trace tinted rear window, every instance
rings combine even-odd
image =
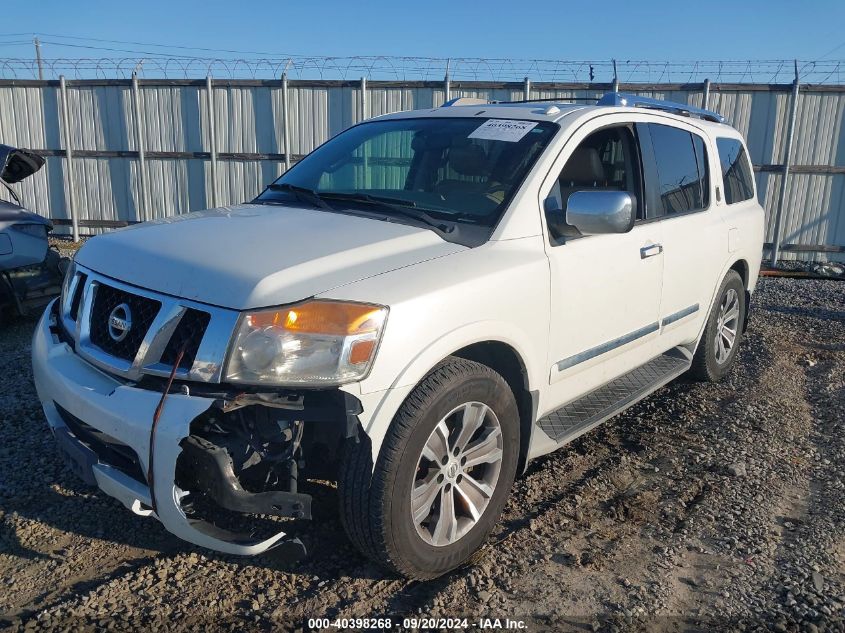
[[[731,204],[750,199],[754,196],[753,181],[753,174],[744,148],[740,140],[729,138],[717,138],[716,142],[724,185],[725,202]]]
[[[652,142],[658,178],[658,191],[663,214],[672,214],[705,209],[708,204],[708,186],[706,162],[706,152],[703,140],[699,137],[681,129],[659,124],[648,124]]]

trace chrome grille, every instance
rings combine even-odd
[[[70,318],[75,322],[77,320],[82,297],[84,285],[87,279],[87,275],[83,273],[79,273],[78,278],[74,284],[69,314]]]
[[[176,363],[180,352],[184,352],[178,367],[188,369],[192,366],[210,319],[210,313],[189,308],[182,317],[167,345],[161,357],[161,362],[171,366]]]
[[[238,311],[215,307],[142,289],[108,278],[76,265],[65,296],[60,307],[60,318],[65,330],[73,340],[76,353],[107,372],[137,381],[144,375],[169,376],[180,352],[184,350],[175,375],[180,379],[207,382],[220,382],[227,348],[239,316]],[[109,331],[109,321],[113,310],[124,303],[131,313],[131,325],[125,337],[113,337]]]
[[[90,326],[90,339],[93,344],[109,354],[128,361],[133,361],[150,327],[161,308],[161,302],[121,290],[105,284],[98,284],[91,311]],[[131,311],[131,327],[124,339],[117,340],[109,333],[109,321],[112,311],[122,305],[127,305]]]

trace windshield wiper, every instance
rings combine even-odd
[[[328,199],[349,200],[378,206],[389,209],[394,214],[421,222],[439,231],[447,233],[454,231],[454,223],[449,220],[433,217],[424,210],[418,207],[416,203],[412,201],[384,196],[376,196],[364,193],[324,192],[320,196]]]
[[[321,197],[318,193],[310,189],[288,183],[272,183],[266,188],[273,191],[284,191],[293,193],[299,200],[307,202],[319,208],[333,210]]]

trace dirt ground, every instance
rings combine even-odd
[[[309,629],[309,618],[391,617],[395,629],[407,618],[466,617],[468,629],[477,629],[486,617],[522,621],[527,630],[617,631],[662,630],[844,631],[845,607],[845,284],[838,281],[763,279],[754,300],[751,325],[734,371],[717,386],[677,380],[621,415],[554,454],[532,463],[516,484],[503,519],[478,559],[471,565],[430,583],[414,583],[387,576],[351,548],[338,522],[332,489],[305,539],[311,556],[292,566],[271,555],[243,559],[202,550],[172,537],[154,520],[133,516],[120,503],[78,481],[59,458],[30,381],[29,341],[34,321],[17,322],[0,333],[0,629],[142,628]]]

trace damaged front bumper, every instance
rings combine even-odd
[[[166,387],[147,388],[115,379],[84,361],[60,338],[51,304],[42,317],[33,338],[32,357],[35,383],[44,411],[62,453],[78,475],[120,501],[137,515],[157,517],[169,532],[191,543],[230,554],[254,555],[286,543],[302,546],[280,530],[285,523],[271,520],[272,530],[239,531],[239,514],[230,525],[222,525],[214,519],[229,512],[306,519],[310,518],[311,496],[298,492],[298,470],[302,464],[300,447],[303,423],[310,415],[299,400],[265,403],[260,396],[223,397],[213,393],[199,394],[182,387],[169,391],[154,427],[153,420]],[[333,439],[349,437],[356,416],[350,407],[348,394],[313,412],[316,422],[329,422],[337,432],[324,435]],[[260,447],[255,444],[268,429],[278,431],[278,437]],[[273,469],[255,469],[259,456],[275,458]],[[256,470],[260,478],[272,479],[269,491],[256,484]],[[244,452],[232,447],[239,437],[246,437]],[[223,428],[236,420],[235,434]],[[240,478],[244,472],[253,472],[252,478]],[[315,446],[330,452],[336,447]],[[250,455],[237,454],[254,450]]]

